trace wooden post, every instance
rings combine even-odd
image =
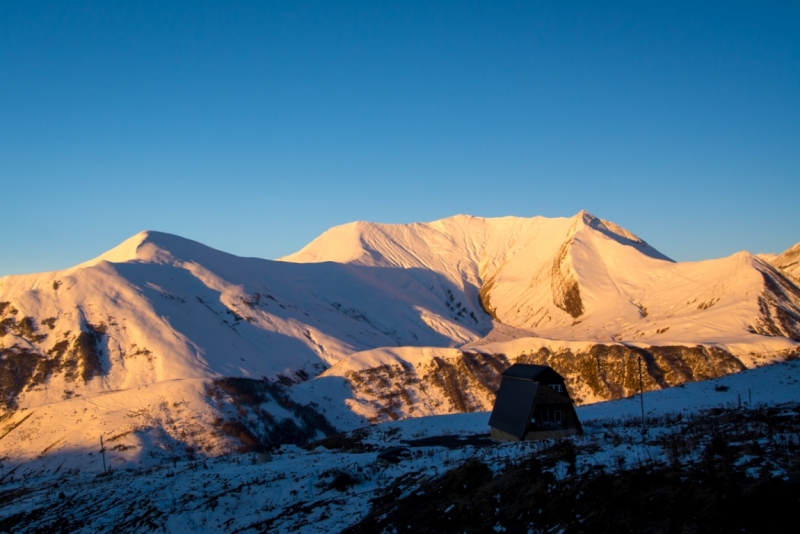
[[[104,472],[104,474],[107,473],[106,467],[105,454],[104,454],[106,449],[105,449],[102,436],[101,434],[100,439],[101,447],[100,451],[102,456]]]

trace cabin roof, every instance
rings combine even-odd
[[[521,439],[524,435],[527,427],[531,409],[540,383],[528,379],[509,376],[504,373],[500,387],[497,393],[494,407],[489,422],[490,426],[516,436]],[[543,366],[530,366],[534,368]]]
[[[516,363],[509,367],[502,375],[504,377],[510,377],[534,381],[538,379],[543,373],[552,374],[559,379],[563,380],[563,378],[550,367],[543,365],[526,364]]]

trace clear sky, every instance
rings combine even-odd
[[[628,228],[674,259],[693,260],[729,255],[739,250],[780,251],[800,240],[800,2],[481,2],[201,2],[2,2],[0,12],[0,275],[65,268],[95,256],[145,228],[175,233],[239,255],[273,258],[295,251],[329,227],[354,220],[386,222],[429,221],[459,213],[481,216],[571,216],[583,209]]]

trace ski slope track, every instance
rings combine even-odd
[[[727,258],[681,263],[672,261],[631,232],[582,211],[572,218],[480,218],[461,215],[429,223],[394,225],[358,222],[330,229],[297,253],[275,261],[234,256],[177,236],[152,231],[139,233],[101,256],[67,270],[0,278],[0,478],[24,465],[39,472],[75,469],[95,458],[101,434],[114,450],[113,465],[145,464],[312,440],[370,423],[452,413],[490,410],[502,371],[514,362],[547,363],[565,376],[573,397],[582,404],[627,397],[638,389],[638,361],[642,362],[647,391],[720,376],[794,357],[800,345],[800,289],[797,284],[797,246],[773,258],[740,252]]]

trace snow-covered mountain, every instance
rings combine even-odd
[[[461,305],[458,291],[436,273],[393,268],[378,268],[332,263],[308,265],[236,257],[179,237],[155,232],[142,232],[96,259],[64,271],[0,278],[0,342],[3,348],[2,372],[8,378],[2,385],[0,406],[30,406],[59,400],[77,394],[123,389],[173,379],[222,376],[279,377],[295,380],[313,377],[348,354],[381,346],[452,346],[477,339],[491,328],[491,320],[477,307]]]
[[[284,261],[303,262],[333,261],[353,265],[431,271],[438,273],[463,293],[465,304],[482,307],[498,321],[536,336],[563,340],[640,341],[654,344],[721,343],[731,344],[756,342],[754,335],[784,336],[799,341],[800,290],[777,269],[745,251],[717,260],[675,263],[629,231],[583,211],[572,218],[523,218],[509,217],[494,219],[458,216],[426,224],[392,225],[356,222],[331,229],[296,254],[285,257]]]
[[[627,396],[637,389],[635,361],[642,358],[648,390],[724,375],[797,354],[800,337],[800,288],[773,263],[744,252],[720,259],[689,263],[674,262],[625,229],[582,212],[571,218],[484,218],[457,216],[430,223],[392,225],[358,222],[331,229],[297,253],[276,261],[237,257],[173,235],[144,231],[95,259],[63,271],[0,278],[0,457],[44,458],[52,468],[70,451],[92,451],[99,434],[112,441],[122,462],[187,454],[217,454],[233,448],[307,439],[371,422],[490,408],[501,371],[516,361],[548,363],[565,376],[574,397],[582,403]]]

